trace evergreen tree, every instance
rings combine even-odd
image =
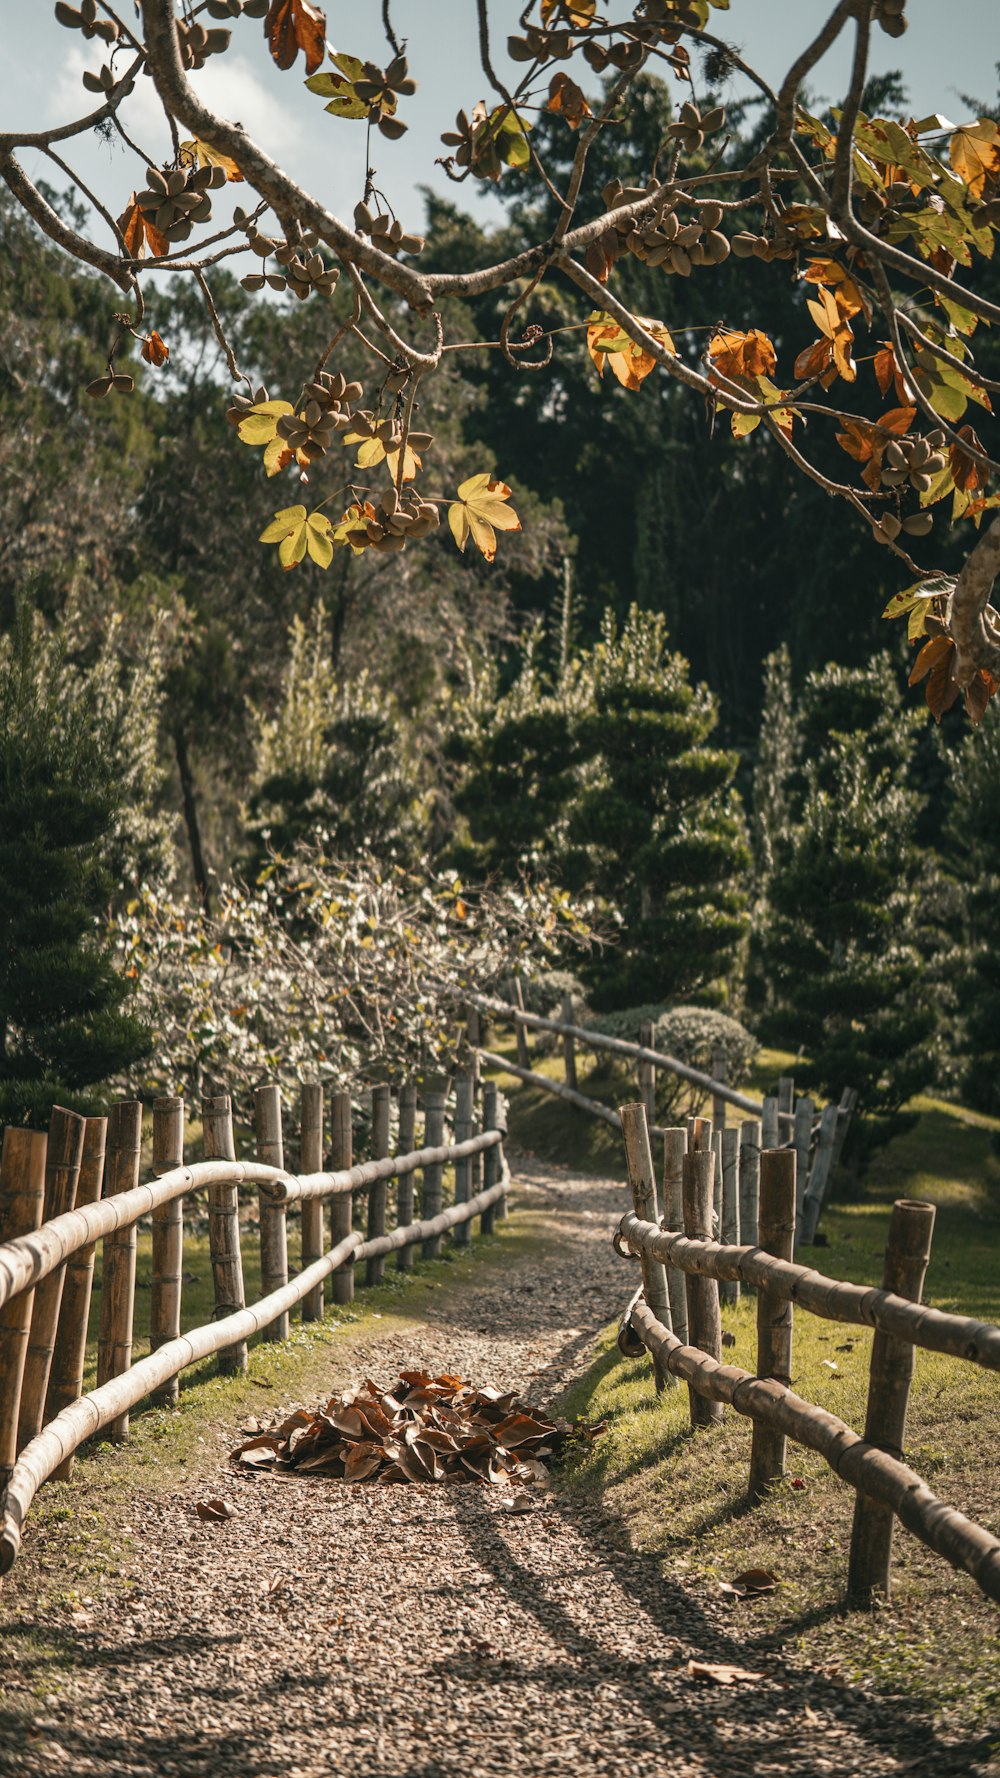
[[[0,649],[0,1122],[46,1123],[54,1101],[84,1110],[94,1103],[90,1090],[150,1051],[149,1032],[128,1012],[129,983],[115,970],[109,942],[101,933],[117,883],[107,863],[121,837],[122,760],[112,744],[102,711],[92,705],[85,676],[75,697],[65,677],[53,670],[53,649],[44,645],[27,610],[22,608],[14,631]]]
[[[339,679],[330,660],[327,613],[321,600],[310,623],[296,617],[291,627],[288,664],[282,680],[280,703],[273,717],[254,709],[255,762],[248,811],[250,854],[245,866],[254,876],[271,849],[283,854],[322,833],[333,852],[347,855],[369,848],[377,855],[410,858],[423,849],[424,799],[420,798],[417,762],[408,748],[402,716],[395,702],[363,670],[352,682]]]
[[[731,789],[737,757],[708,744],[717,719],[716,703],[705,687],[692,687],[684,657],[668,652],[664,618],[632,608],[620,633],[608,612],[595,650],[571,656],[556,679],[543,671],[541,634],[535,633],[511,690],[487,709],[487,685],[452,751],[466,764],[455,799],[472,835],[464,862],[502,872],[527,856],[568,889],[601,898],[619,927],[619,941],[594,958],[585,971],[594,1006],[606,1010],[713,994],[733,969],[747,924],[743,889],[750,861],[741,809]]]
[[[904,711],[891,663],[884,661],[866,669],[829,668],[808,678],[796,713],[794,742],[777,786],[782,822],[770,835],[771,858],[757,968],[769,989],[769,1005],[759,1021],[763,1035],[806,1053],[796,1077],[832,1097],[848,1086],[857,1089],[864,1112],[894,1116],[907,1098],[927,1084],[934,1067],[934,1037],[937,1021],[928,956],[935,944],[925,911],[933,884],[915,835],[921,802],[908,783],[916,718]]]
[[[947,833],[950,857],[963,891],[964,947],[959,980],[959,1002],[964,1014],[958,1048],[963,1066],[963,1094],[968,1102],[987,1113],[1000,1114],[1000,953],[997,946],[997,907],[1000,894],[1000,722],[991,704],[979,729],[966,733],[960,748],[950,754],[952,796]]]

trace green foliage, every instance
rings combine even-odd
[[[107,863],[123,840],[123,794],[128,779],[113,729],[84,675],[76,685],[62,667],[55,644],[45,642],[26,607],[21,610],[14,634],[0,649],[0,1121],[46,1123],[53,1101],[81,1108],[93,1103],[91,1090],[150,1049],[149,1033],[128,1009],[129,984],[117,969],[103,928],[117,884]]]
[[[947,832],[950,862],[964,890],[964,943],[959,983],[959,1002],[964,1015],[958,1048],[964,1065],[963,1088],[968,1101],[981,1110],[1000,1113],[1000,954],[997,947],[997,907],[1000,894],[1000,724],[995,707],[990,707],[980,727],[965,734],[959,748],[950,753],[951,798]]]
[[[321,600],[310,622],[294,618],[278,707],[272,717],[253,708],[255,757],[248,811],[248,830],[251,847],[247,868],[254,875],[272,850],[285,853],[322,833],[334,851],[345,856],[368,848],[377,856],[413,857],[419,851],[424,807],[419,791],[419,768],[399,705],[363,669],[353,681],[337,677],[330,660],[327,611]]]
[[[775,837],[758,958],[770,998],[759,1023],[763,1036],[804,1050],[808,1062],[796,1066],[797,1078],[834,1097],[846,1086],[857,1088],[864,1112],[890,1116],[931,1078],[935,1063],[933,1043],[937,1017],[924,958],[927,871],[915,837],[920,802],[906,779],[908,722],[888,662],[853,673],[835,667],[807,679],[797,717],[793,758],[779,785],[787,818]]]

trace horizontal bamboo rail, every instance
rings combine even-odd
[[[170,1341],[120,1375],[62,1410],[20,1453],[7,1488],[0,1531],[0,1575],[8,1571],[18,1555],[24,1523],[38,1489],[77,1448],[170,1379],[197,1362],[259,1333],[285,1314],[345,1261],[376,1257],[471,1220],[498,1202],[508,1191],[509,1173],[505,1165],[499,1182],[464,1203],[450,1207],[426,1222],[417,1222],[369,1242],[356,1230],[280,1289],[252,1305]]]
[[[631,1324],[655,1360],[683,1380],[702,1397],[730,1406],[738,1413],[769,1426],[823,1457],[835,1474],[863,1494],[890,1507],[906,1528],[935,1552],[969,1574],[987,1596],[1000,1603],[1000,1540],[953,1508],[943,1503],[910,1467],[865,1440],[840,1419],[773,1380],[758,1378],[736,1366],[726,1365],[680,1341],[658,1322],[643,1302],[632,1309]]]
[[[512,1075],[528,1084],[538,1086],[607,1123],[617,1130],[621,1129],[620,1113],[585,1095],[577,1089],[543,1075],[486,1050],[480,1050],[480,1059],[486,1065]]]
[[[593,1050],[602,1050],[648,1064],[673,1074],[756,1118],[763,1115],[762,1103],[674,1057],[646,1046],[611,1037],[590,1028],[525,1012],[507,1002],[491,996],[470,995],[470,1002],[481,1009],[503,1017],[517,1025],[571,1037]],[[779,1118],[790,1125],[794,1125],[794,1112],[779,1111]],[[500,1059],[498,1065],[516,1073],[505,1060]],[[553,1084],[544,1077],[538,1077],[549,1087]]]
[[[362,1164],[348,1170],[298,1177],[256,1161],[207,1161],[179,1167],[133,1189],[61,1215],[34,1232],[0,1245],[0,1307],[31,1288],[82,1248],[118,1230],[131,1226],[160,1206],[212,1184],[256,1186],[273,1201],[287,1203],[349,1194],[382,1179],[397,1178],[432,1164],[445,1164],[503,1142],[503,1130],[489,1131],[465,1144],[420,1150],[411,1155]]]
[[[645,1252],[684,1272],[724,1280],[733,1279],[770,1292],[824,1319],[875,1328],[920,1348],[969,1361],[991,1370],[1000,1370],[1000,1327],[971,1318],[933,1309],[880,1288],[854,1284],[829,1278],[813,1269],[769,1256],[757,1247],[724,1245],[710,1240],[694,1240],[662,1229],[627,1212],[621,1219],[618,1232],[621,1243],[634,1252]]]

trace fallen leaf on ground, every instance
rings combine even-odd
[[[689,1677],[720,1685],[730,1685],[742,1682],[760,1682],[764,1678],[763,1674],[725,1663],[714,1664],[689,1660],[685,1670]]]
[[[210,1522],[224,1522],[233,1517],[236,1509],[228,1501],[219,1499],[197,1501],[195,1510],[202,1520]]]
[[[757,1596],[774,1591],[780,1583],[777,1576],[770,1571],[762,1568],[751,1568],[735,1576],[731,1582],[720,1582],[720,1590],[728,1596],[740,1599]]]

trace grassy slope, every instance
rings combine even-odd
[[[751,1424],[731,1413],[721,1428],[690,1434],[685,1388],[671,1389],[657,1402],[648,1361],[620,1357],[613,1323],[602,1338],[594,1365],[566,1399],[566,1412],[609,1420],[609,1432],[582,1455],[567,1479],[571,1488],[603,1499],[625,1519],[636,1547],[661,1552],[666,1566],[711,1614],[733,1615],[760,1660],[793,1661],[909,1701],[948,1726],[987,1730],[1000,1720],[1000,1626],[996,1610],[970,1582],[897,1527],[893,1600],[870,1614],[842,1612],[853,1495],[817,1457],[790,1446],[787,1480],[756,1513],[743,1509]],[[860,1202],[838,1202],[824,1214],[818,1268],[857,1282],[879,1282],[891,1202],[902,1195],[931,1199],[939,1207],[926,1298],[942,1308],[1000,1322],[1000,1162],[991,1140],[998,1123],[932,1099],[919,1099],[919,1123],[876,1156]],[[907,1457],[940,1496],[1000,1535],[1000,1379],[971,1365],[920,1352],[911,1403]],[[859,1428],[863,1426],[871,1335],[797,1314],[793,1381],[797,1390]],[[577,1167],[622,1174],[621,1148],[612,1129],[509,1077],[513,1129],[522,1145]],[[755,1303],[750,1298],[722,1315],[737,1343],[725,1356],[750,1370],[755,1369]],[[769,1568],[782,1582],[776,1593],[740,1603],[729,1603],[718,1584],[753,1566]],[[604,1068],[580,1077],[583,1090],[611,1104],[635,1095],[627,1074]],[[771,1052],[761,1056],[751,1090],[766,1091],[793,1059]],[[532,1065],[561,1079],[561,1062],[544,1057]],[[622,1268],[622,1302],[633,1283]]]

